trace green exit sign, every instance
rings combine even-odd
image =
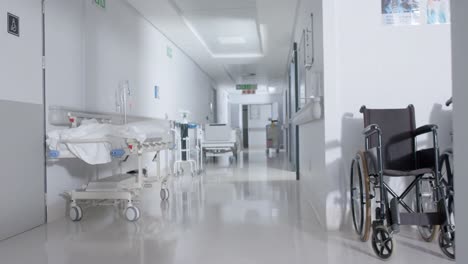
[[[236,89],[239,90],[257,90],[257,84],[238,84],[237,86],[236,84]]]
[[[104,9],[106,8],[106,0],[94,0],[95,4],[100,7]]]

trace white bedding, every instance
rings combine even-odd
[[[51,131],[47,133],[48,138],[47,143],[50,150],[59,151],[69,151],[74,155],[89,164],[95,165],[108,163],[112,161],[111,153],[112,147],[112,142],[121,139],[131,139],[136,140],[141,143],[148,139],[158,138],[166,141],[169,137],[169,122],[151,121],[138,122],[125,125],[100,124],[97,120],[90,120],[83,120],[81,127]]]

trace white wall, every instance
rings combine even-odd
[[[349,166],[356,150],[363,148],[361,131],[363,127],[362,117],[358,110],[364,104],[370,108],[402,108],[414,103],[416,110],[417,125],[435,123],[441,125],[441,148],[447,147],[450,141],[449,135],[450,113],[440,105],[451,96],[451,68],[450,25],[395,26],[385,26],[381,24],[380,1],[362,2],[337,0],[324,2],[325,94],[326,181],[322,180],[314,189],[318,194],[317,205],[322,207],[319,211],[324,214],[320,217],[326,224],[327,228],[334,230],[349,226],[348,212],[348,176]]]
[[[0,111],[2,147],[0,151],[0,162],[1,166],[0,181],[0,240],[7,238],[26,231],[43,224],[45,220],[44,185],[45,174],[44,169],[43,120],[42,31],[41,0],[26,0],[22,1],[8,0],[1,0],[0,5],[0,82]],[[7,30],[7,12],[19,17],[19,36],[9,34]]]
[[[231,113],[230,104],[250,105],[255,104],[268,104],[279,103],[279,114],[281,118],[283,109],[282,110],[283,94],[261,94],[245,95],[234,93],[229,93],[229,89],[233,88],[229,86],[220,86],[217,93],[218,99],[218,109],[217,107],[218,115],[218,123],[230,123]],[[282,121],[280,118],[280,122]]]
[[[68,0],[47,0],[46,5],[46,72],[46,101],[47,109],[51,106],[58,105],[70,107],[78,109],[85,109],[85,83],[84,36],[84,1]],[[64,216],[66,204],[62,193],[68,189],[76,188],[86,183],[89,176],[93,175],[94,170],[79,160],[69,160],[65,162],[48,162],[47,171],[47,187],[48,221],[52,221]],[[58,127],[54,127],[48,124],[47,130],[61,129]]]
[[[269,104],[282,101],[282,95],[280,94],[253,94],[249,95],[235,94],[230,94],[229,98],[229,102],[231,103],[248,105],[249,104]]]
[[[88,108],[99,111],[115,111],[115,91],[120,80],[130,80],[130,86],[134,93],[133,99],[134,103],[130,113],[135,115],[165,118],[166,114],[172,120],[180,120],[179,110],[187,110],[191,112],[191,120],[198,122],[205,122],[210,113],[211,79],[198,68],[198,66],[133,9],[126,1],[107,1],[106,11],[98,8],[90,1],[85,1],[86,9],[86,58],[87,62],[86,73],[86,103]],[[154,85],[160,86],[160,99],[154,99]],[[172,59],[167,54],[167,47],[172,48]]]
[[[468,53],[466,48],[468,45],[468,33],[466,29],[468,25],[468,18],[465,11],[468,10],[468,1],[452,1],[452,21],[453,83],[454,107],[454,139],[455,171],[462,172],[468,171],[468,165],[466,161],[468,154],[468,142],[467,138],[468,132],[468,126],[466,120],[466,115],[468,112],[468,104],[465,102],[468,97],[468,91],[467,87],[468,81],[468,76],[467,72],[468,66]],[[468,184],[468,178],[459,173],[459,177],[455,176],[456,221],[459,225],[456,228],[457,235],[456,238],[458,249],[456,253],[457,263],[468,263],[468,253],[465,249],[468,242],[468,228],[465,224],[468,220],[468,211],[466,205],[466,201],[468,201],[468,192],[464,189]]]
[[[217,123],[222,123],[226,124],[229,123],[229,117],[230,113],[229,104],[229,95],[228,91],[224,88],[222,87],[218,87],[217,92]]]
[[[48,0],[46,12],[47,24],[47,99],[49,105],[55,104],[80,108],[91,111],[115,112],[115,90],[121,80],[129,80],[133,94],[130,114],[135,115],[179,120],[179,110],[187,110],[191,112],[190,119],[197,122],[206,122],[206,117],[210,115],[210,107],[212,80],[198,68],[196,64],[186,56],[156,29],[143,18],[125,0],[107,1],[105,10],[94,5],[92,1],[60,0]],[[48,188],[49,222],[61,217],[65,214],[65,200],[58,195],[62,192],[79,187],[86,182],[88,177],[98,174],[107,176],[110,172],[117,169],[117,165],[90,167],[79,160],[48,166]],[[160,86],[160,99],[154,99],[154,85]],[[124,165],[123,170],[135,168],[135,162]],[[167,46],[172,49],[172,59],[166,55]],[[148,165],[151,173],[154,166]]]
[[[0,100],[6,100],[18,102],[39,104],[43,104],[42,85],[42,31],[40,26],[41,22],[41,0],[13,1],[8,1],[2,0],[0,3],[2,29],[0,35],[0,73],[1,87]],[[7,11],[19,17],[20,17],[20,38],[7,33]]]
[[[317,183],[324,180],[325,168],[324,125],[324,120],[318,120],[299,126],[299,172],[301,184],[301,191],[304,195],[305,202],[313,210],[318,218],[325,213],[317,211],[324,207],[317,202],[320,200],[318,196],[320,192],[315,190]],[[322,0],[300,0],[299,15],[297,19],[294,36],[294,41],[299,45],[301,41],[302,33],[304,29],[311,29],[311,15],[313,12],[314,18],[314,63],[312,68],[305,71],[306,76],[306,80],[310,80],[315,73],[323,73],[323,21]],[[299,63],[300,68],[304,63]],[[306,87],[312,87],[308,83]]]
[[[230,112],[230,118],[229,123],[232,129],[233,128],[240,128],[242,124],[241,113],[242,110],[240,105],[238,104],[229,104]]]

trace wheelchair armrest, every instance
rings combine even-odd
[[[371,124],[364,129],[363,134],[366,136],[364,137],[369,137],[374,134],[377,134],[375,133],[381,134],[381,132],[380,127],[376,124]]]
[[[428,124],[430,125],[425,125],[418,128],[414,131],[414,135],[412,136],[416,137],[425,134],[437,131],[438,127],[439,126],[432,124]]]
[[[446,103],[447,108],[449,106],[453,103],[453,97],[451,97]]]

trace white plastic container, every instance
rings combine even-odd
[[[56,106],[49,106],[48,116],[49,124],[53,125],[54,126],[69,126],[70,124],[68,115],[68,111],[63,108],[64,107]]]

